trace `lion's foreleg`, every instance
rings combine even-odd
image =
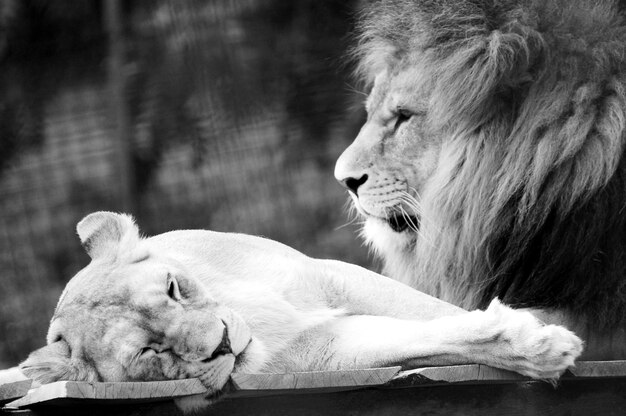
[[[363,368],[396,365],[407,367],[475,363],[480,363],[515,371],[535,378],[554,379],[572,365],[582,349],[580,340],[565,328],[552,325],[544,326],[529,314],[515,311],[495,301],[486,311],[475,311],[459,315],[440,318],[424,322],[377,316],[349,316],[340,318],[325,326],[328,343],[327,349],[333,352],[324,360],[327,368]]]

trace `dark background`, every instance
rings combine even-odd
[[[346,195],[333,178],[334,161],[356,134],[364,116],[360,108],[364,96],[354,88],[346,58],[357,1],[285,0],[218,0],[188,1],[0,0],[0,271],[0,368],[14,365],[45,343],[45,333],[59,294],[70,277],[89,262],[75,234],[75,225],[84,215],[97,210],[127,211],[135,216],[143,232],[150,235],[178,228],[203,228],[261,235],[276,239],[313,256],[343,259],[370,267],[368,256],[345,209]]]

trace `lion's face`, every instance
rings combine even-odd
[[[27,375],[44,382],[60,380],[123,381],[139,380],[143,381],[199,377],[210,391],[221,389],[234,369],[236,358],[248,344],[250,336],[247,326],[234,312],[216,302],[190,269],[173,259],[159,254],[148,241],[138,237],[136,228],[128,218],[116,214],[98,213],[85,218],[78,228],[82,240],[92,258],[92,262],[72,279],[64,291],[51,322],[48,337],[48,346],[34,352],[21,367]]]
[[[336,179],[347,187],[357,209],[367,220],[365,231],[372,230],[403,233],[409,238],[415,235],[420,225],[420,199],[438,167],[442,143],[440,135],[428,120],[428,86],[416,79],[415,71],[398,71],[391,73],[384,71],[377,76],[366,104],[368,118],[357,137],[338,159],[335,170]]]

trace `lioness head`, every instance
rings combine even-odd
[[[47,338],[48,345],[34,352],[20,366],[26,375],[43,383],[61,380],[94,381],[145,381],[197,377],[201,379],[210,392],[221,389],[234,369],[236,358],[248,344],[250,336],[247,326],[235,313],[217,303],[190,268],[173,259],[161,254],[151,246],[150,240],[139,238],[138,230],[130,217],[106,212],[98,212],[85,217],[77,226],[78,234],[92,261],[70,281],[62,294],[52,318]]]

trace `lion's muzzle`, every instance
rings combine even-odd
[[[213,352],[208,360],[214,359],[220,355],[231,354],[233,353],[231,346],[226,323],[224,323],[224,328],[221,342]]]
[[[225,322],[213,314],[208,312],[198,311],[186,311],[184,316],[174,320],[169,324],[165,341],[174,353],[182,359],[189,362],[209,361],[220,355],[232,353],[231,345],[229,337],[229,332]]]

